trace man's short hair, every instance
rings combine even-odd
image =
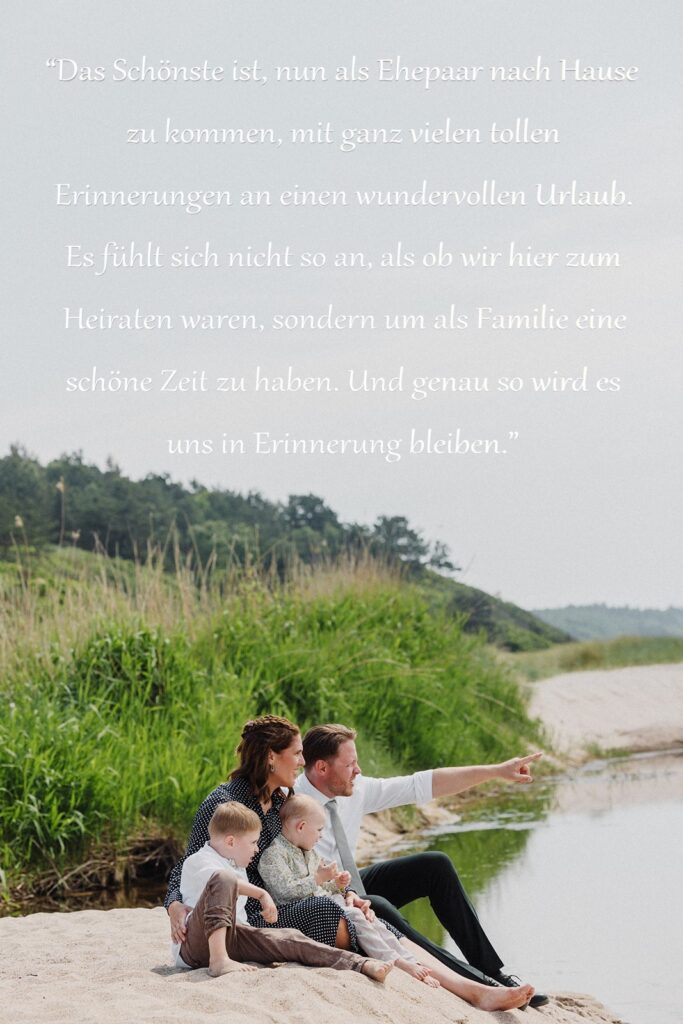
[[[255,812],[238,801],[230,801],[219,804],[216,808],[208,825],[208,831],[211,839],[228,835],[241,836],[249,832],[261,832],[261,821]]]
[[[310,728],[303,738],[303,753],[306,767],[311,767],[319,760],[330,760],[337,755],[340,745],[345,742],[356,738],[356,731],[340,724],[326,724]]]
[[[283,825],[287,822],[292,820],[296,823],[307,820],[312,811],[318,810],[324,817],[324,812],[321,804],[312,797],[304,794],[298,794],[294,793],[289,796],[280,807],[280,817]]]

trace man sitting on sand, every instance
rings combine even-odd
[[[304,772],[296,779],[295,792],[313,797],[326,810],[327,822],[317,850],[328,861],[335,861],[351,874],[351,886],[359,895],[367,898],[378,915],[431,955],[426,960],[431,967],[434,958],[451,971],[484,984],[512,988],[522,985],[518,978],[502,972],[503,962],[489,940],[449,858],[444,853],[430,852],[395,858],[358,870],[354,855],[363,815],[406,804],[421,804],[438,797],[458,793],[492,779],[524,784],[532,783],[531,764],[542,755],[537,753],[496,764],[464,767],[447,767],[417,772],[408,776],[386,779],[366,778],[361,774],[355,744],[356,732],[344,725],[330,724],[312,727],[303,738]],[[469,961],[463,962],[419,933],[396,910],[421,897],[428,897],[436,916]],[[538,1007],[548,1002],[547,995],[535,992],[530,1005]]]
[[[492,988],[454,973],[435,960],[431,967],[420,961],[420,954],[426,959],[430,956],[376,918],[368,900],[364,900],[349,888],[350,871],[338,871],[336,863],[328,864],[323,862],[314,847],[325,829],[326,817],[322,807],[311,797],[292,795],[281,807],[282,832],[262,855],[259,865],[261,876],[278,905],[317,895],[337,902],[354,923],[357,941],[362,951],[378,959],[396,966],[418,980],[436,989],[440,986],[477,1007],[488,1010],[503,1010],[526,1006],[535,993],[531,986],[520,986],[510,989]]]
[[[248,882],[245,869],[257,850],[261,824],[256,813],[238,802],[224,802],[217,807],[209,823],[209,842],[183,862],[181,881],[185,902],[194,908],[188,917],[186,937],[182,943],[171,946],[175,966],[194,968],[207,967],[210,976],[217,977],[233,971],[249,971],[258,969],[243,961],[267,964],[291,961],[317,967],[359,971],[375,981],[383,982],[391,969],[391,965],[316,942],[294,929],[260,929],[248,925],[245,908],[247,897],[260,901],[264,919],[271,923],[277,920],[277,907],[267,892]]]

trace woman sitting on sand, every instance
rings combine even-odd
[[[183,860],[203,847],[209,841],[208,824],[217,806],[225,801],[238,801],[254,811],[262,824],[257,851],[247,870],[250,883],[265,889],[258,870],[260,856],[283,831],[279,810],[287,797],[282,788],[291,791],[304,762],[301,737],[298,727],[284,718],[269,715],[246,722],[236,752],[240,759],[239,766],[230,774],[230,781],[219,785],[203,802],[196,814],[184,858],[172,870],[165,902],[171,921],[172,941],[180,944],[186,937],[185,921],[190,908],[184,904],[179,886]],[[278,908],[277,928],[297,928],[310,938],[331,946],[359,950],[354,925],[345,915],[344,908],[326,897],[312,896]],[[503,1010],[525,1005],[535,991],[528,985],[513,988],[492,988],[466,978],[450,970],[392,926],[387,926],[429,972],[425,976],[438,981],[443,987],[474,1005],[486,1010]],[[249,923],[256,927],[272,927],[262,918],[260,904],[255,900],[248,900],[246,908]]]

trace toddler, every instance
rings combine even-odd
[[[431,970],[420,963],[381,920],[376,918],[369,902],[349,889],[350,876],[347,871],[340,871],[335,863],[324,863],[314,848],[323,831],[326,821],[323,807],[312,797],[301,795],[291,795],[280,808],[282,832],[262,855],[259,864],[259,872],[276,904],[280,905],[314,896],[325,896],[344,907],[346,916],[354,923],[359,946],[368,955],[402,969],[415,978],[435,988],[439,987],[439,982],[431,976]]]
[[[199,851],[184,860],[181,877],[181,889],[185,902],[193,908],[186,922],[187,934],[182,944],[173,944],[172,950],[175,966],[192,968],[207,967],[210,977],[217,977],[233,971],[250,971],[258,969],[242,961],[270,964],[274,962],[293,961],[312,966],[356,970],[376,981],[383,982],[392,965],[315,942],[295,929],[263,929],[248,925],[245,907],[248,896],[261,902],[263,918],[270,923],[277,921],[277,908],[267,891],[247,882],[246,867],[257,852],[261,826],[257,813],[237,802],[224,802],[217,807],[208,826],[209,840]]]

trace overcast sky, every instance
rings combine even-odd
[[[371,523],[380,514],[403,514],[429,538],[445,540],[463,571],[458,578],[530,608],[592,601],[660,607],[683,602],[681,541],[680,254],[680,130],[676,114],[679,4],[634,2],[346,3],[48,3],[43,0],[5,13],[6,80],[3,281],[7,288],[0,434],[3,450],[18,440],[43,461],[76,449],[101,466],[109,454],[134,479],[152,471],[283,500],[290,493],[317,492],[345,519]],[[181,207],[66,207],[56,205],[57,182],[78,189],[271,189],[275,196],[285,189],[418,189],[425,179],[431,189],[478,190],[484,180],[526,192],[526,206],[337,207],[221,207],[190,215]],[[293,251],[366,251],[373,269],[142,269],[103,273],[65,266],[68,243],[97,252],[107,243],[158,243],[165,252],[209,245],[221,252],[290,245]],[[366,457],[168,454],[168,438],[243,437],[252,448],[255,431],[295,438],[405,438],[432,434],[505,439],[506,455]],[[319,394],[164,393],[99,395],[66,392],[66,378],[98,372],[159,378],[163,369],[252,378],[257,364],[265,375],[329,376],[337,391]],[[558,129],[560,143],[543,145],[363,145],[344,153],[337,144],[289,145],[291,127],[402,128],[441,127],[448,117],[454,127],[479,128],[485,141],[492,123]],[[434,330],[431,320],[452,305],[475,321],[477,307],[522,314],[542,305],[572,317],[592,310],[627,317],[625,331]],[[80,331],[64,326],[64,308],[92,313],[254,313],[266,329],[256,331]],[[436,249],[508,251],[510,247],[562,254],[553,268],[378,268],[379,257],[398,243],[418,254]],[[402,365],[407,386],[417,376],[489,378],[489,393],[434,394],[415,402],[407,391],[382,395],[347,391],[348,371],[394,377]],[[365,82],[235,83],[228,80],[235,60],[241,65],[343,65],[354,57],[371,71]],[[176,127],[271,127],[283,146],[164,145],[166,118]],[[111,81],[114,60],[139,65],[144,54],[150,64],[223,65],[225,82],[172,83]],[[399,57],[405,65],[484,66],[475,82],[377,82],[377,60]],[[377,330],[275,331],[269,327],[274,314],[323,313],[331,303],[337,312],[375,314]],[[624,190],[632,206],[537,206],[536,185],[569,188],[574,179],[579,190]],[[638,66],[637,81],[607,83],[559,81],[561,59],[593,66]],[[488,65],[532,65],[538,57],[552,69],[552,82],[491,82]],[[533,394],[530,376],[581,375],[587,366],[589,392]],[[105,81],[61,82],[46,61],[61,57],[105,69]],[[619,252],[619,268],[583,269],[560,265],[569,251]],[[426,330],[384,330],[384,313],[424,314]],[[156,145],[126,145],[126,129],[155,127]],[[520,394],[494,390],[502,376],[526,379]],[[600,377],[620,377],[621,391],[599,393],[594,384]]]

